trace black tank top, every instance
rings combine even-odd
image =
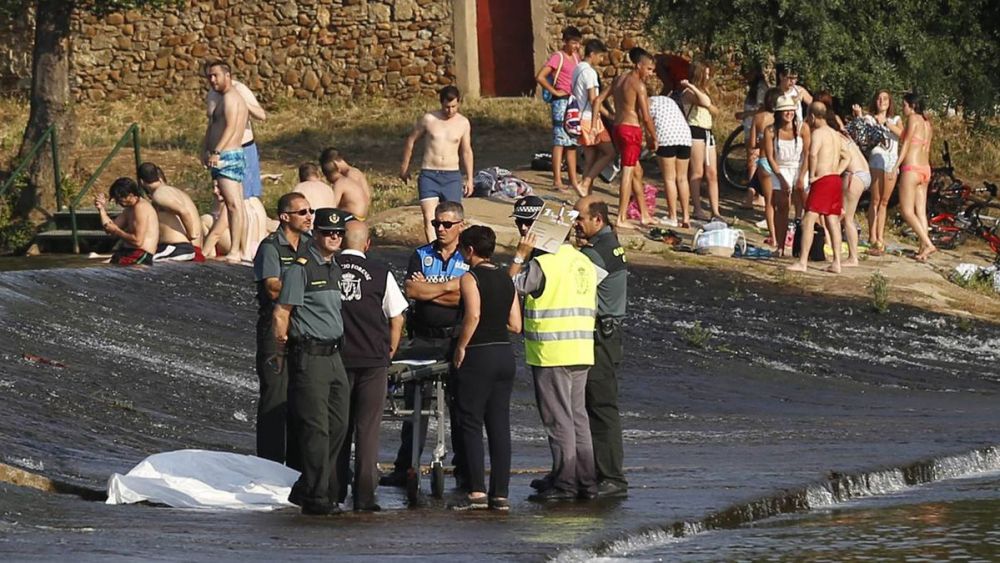
[[[480,298],[480,319],[477,327],[470,341],[468,346],[501,343],[509,343],[507,324],[515,292],[511,278],[506,271],[487,263],[481,263],[470,270],[470,274],[476,279]]]

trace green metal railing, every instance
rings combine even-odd
[[[34,160],[46,141],[50,141],[51,148],[57,210],[62,208],[62,199],[61,174],[59,165],[57,135],[55,125],[50,125],[45,131],[41,137],[34,145],[31,150],[15,169],[11,175],[0,187],[0,197],[2,197],[7,191],[25,171]]]
[[[74,253],[79,253],[79,238],[76,213],[76,208],[111,161],[126,144],[131,136],[132,146],[134,153],[136,171],[142,163],[140,149],[140,131],[138,123],[132,123],[97,169],[90,177],[70,204],[69,209],[70,213],[73,245]]]

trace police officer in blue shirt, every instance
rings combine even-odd
[[[431,223],[436,233],[436,241],[417,248],[409,260],[404,287],[405,294],[413,302],[407,321],[407,329],[410,339],[397,355],[396,359],[408,358],[450,360],[452,347],[461,316],[459,307],[460,297],[459,278],[468,271],[469,267],[458,250],[458,238],[464,222],[464,208],[458,202],[442,202],[435,208],[435,218]],[[387,486],[405,486],[407,471],[412,461],[412,423],[405,421],[401,433],[401,445],[395,461],[393,472],[382,477],[379,484]],[[452,432],[452,449],[454,453],[455,478],[460,488],[465,484],[461,451],[456,432]],[[420,445],[426,441],[427,426],[425,419],[420,430]],[[412,406],[412,388],[406,390],[407,407]],[[456,428],[453,408],[449,412],[452,427]]]
[[[292,435],[298,446],[302,474],[291,490],[289,501],[300,506],[304,514],[324,515],[339,512],[337,500],[341,476],[336,472],[336,461],[347,430],[350,392],[347,376],[340,355],[343,332],[340,285],[342,270],[332,257],[341,246],[346,222],[352,218],[349,214],[333,208],[316,209],[313,227],[314,239],[282,276],[282,286],[274,312],[274,332],[279,351],[286,348],[289,367],[288,398]]]

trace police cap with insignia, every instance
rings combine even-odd
[[[529,195],[518,200],[514,205],[514,210],[511,216],[517,219],[528,220],[534,220],[541,211],[544,205],[544,201],[539,196]]]
[[[351,213],[335,208],[320,208],[315,210],[315,215],[313,223],[313,229],[323,231],[346,231],[346,223],[356,219]]]

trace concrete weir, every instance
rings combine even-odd
[[[659,541],[904,486],[998,467],[1000,378],[994,369],[1000,353],[1000,326],[963,321],[900,306],[883,316],[868,312],[862,302],[790,292],[783,285],[734,279],[728,274],[681,268],[635,268],[630,279],[626,347],[619,385],[630,493],[627,498],[544,505],[527,502],[532,469],[549,465],[548,445],[535,408],[530,373],[519,367],[512,403],[513,467],[511,514],[455,514],[431,498],[419,508],[406,509],[402,490],[379,488],[382,512],[315,519],[291,511],[251,514],[108,505],[80,500],[81,492],[103,490],[111,473],[125,472],[151,453],[187,448],[253,453],[256,383],[253,367],[253,289],[248,268],[220,265],[167,264],[145,269],[98,267],[0,273],[0,465],[0,551],[0,558],[74,558],[263,559],[336,557],[340,559],[402,558],[535,560],[640,554],[651,538]],[[398,443],[398,425],[384,425],[380,460],[392,460]],[[400,276],[408,251],[392,248],[382,253]]]

